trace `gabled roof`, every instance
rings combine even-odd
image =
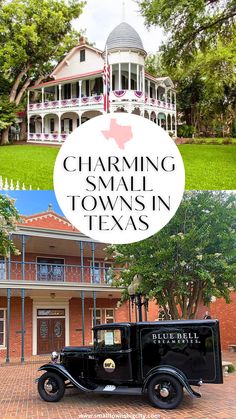
[[[55,79],[47,82],[41,83],[37,85],[30,87],[29,91],[30,90],[32,90],[46,86],[51,86],[56,85],[61,82],[65,82],[70,81],[81,79],[85,77],[96,75],[103,74],[104,69],[100,69],[95,71],[81,74],[78,74],[73,76]]]
[[[40,229],[46,229],[62,231],[69,231],[74,232],[79,231],[69,223],[66,218],[49,209],[48,211],[42,212],[27,216],[21,216],[21,220],[22,220],[18,225],[18,226],[27,227],[27,226]]]
[[[83,42],[81,43],[70,50],[69,52],[54,69],[50,76],[51,77],[55,77],[55,75],[66,62],[77,52],[82,49],[87,49],[92,51],[96,53],[101,56],[102,56],[102,51],[96,48],[89,45],[84,41],[85,42],[81,41]]]

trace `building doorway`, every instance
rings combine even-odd
[[[37,355],[48,354],[54,351],[60,351],[65,345],[65,309],[37,309]]]

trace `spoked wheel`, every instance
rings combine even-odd
[[[179,381],[173,377],[168,375],[161,374],[156,376],[149,382],[148,389],[148,397],[151,403],[156,407],[163,409],[173,409],[177,407],[181,402],[183,398],[183,388]]]
[[[56,402],[60,400],[63,396],[65,391],[65,384],[63,380],[58,374],[51,372],[46,372],[46,373],[42,375],[39,379],[38,384],[38,391],[42,399],[48,402]]]

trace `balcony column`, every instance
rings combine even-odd
[[[174,92],[174,108],[176,111],[176,92]]]
[[[29,141],[30,127],[30,117],[29,113],[30,97],[30,92],[28,89],[27,98],[27,107],[28,111],[27,116],[27,137]]]
[[[42,134],[44,134],[44,114],[41,114],[42,126]]]
[[[165,87],[165,96],[164,94],[165,99],[165,103],[167,103],[168,91],[167,87],[166,89]]]
[[[81,301],[82,319],[82,341],[83,347],[85,344],[85,325],[84,321],[85,317],[85,304],[84,291],[81,291]],[[81,268],[81,282],[84,283],[84,245],[82,241],[80,243],[80,250]]]
[[[114,91],[113,90],[113,68],[111,63],[110,68],[110,92]]]
[[[61,113],[59,113],[58,116],[58,138],[60,142],[62,138],[61,137]]]
[[[61,108],[62,93],[62,86],[60,83],[58,87],[59,87],[59,107]]]
[[[156,102],[158,99],[158,87],[159,86],[155,85],[155,96]]]
[[[166,122],[166,130],[168,133],[168,116],[169,115],[165,114]]]
[[[144,99],[144,104],[145,102],[145,70],[143,66],[143,85]]]
[[[11,253],[9,253],[8,262],[8,278],[7,278],[10,282],[11,278]],[[9,238],[10,241],[12,237],[10,233]]]
[[[79,80],[79,107],[81,110],[81,105],[82,89],[82,80]],[[81,111],[79,114],[79,124],[81,127]]]
[[[170,90],[170,104],[172,105],[172,97],[173,99],[172,94],[172,90]],[[171,106],[171,107],[172,107],[173,106]]]
[[[21,332],[22,336],[21,343],[21,363],[24,363],[25,357],[24,353],[25,331],[25,291],[23,288],[21,291],[22,309],[22,323]]]
[[[173,130],[173,115],[170,115],[171,121],[171,133]]]
[[[131,64],[129,61],[129,74],[128,87],[129,92],[131,89]]]
[[[139,73],[139,65],[137,65],[137,89],[135,90],[139,91],[140,90],[140,86]]]
[[[151,84],[149,79],[148,81],[148,98],[149,98],[148,102],[150,103],[151,93]]]
[[[121,63],[119,63],[119,90],[121,90]]]
[[[44,107],[44,86],[41,90],[42,94],[42,110]]]
[[[11,299],[11,289],[7,289],[7,328],[6,345],[6,363],[10,363],[10,317]]]
[[[28,90],[27,93],[27,110],[29,111],[30,97],[30,90]]]
[[[22,267],[22,282],[26,281],[25,280],[25,237],[26,236],[22,235],[22,259],[21,263]]]

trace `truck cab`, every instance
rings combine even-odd
[[[64,393],[66,386],[74,386],[83,391],[106,394],[118,394],[141,395],[147,392],[150,402],[156,407],[170,409],[177,407],[183,397],[183,387],[192,397],[201,397],[198,393],[192,389],[191,385],[199,386],[203,383],[223,383],[222,373],[219,328],[218,320],[189,321],[173,321],[105,324],[94,327],[94,345],[90,347],[66,347],[61,351],[60,356],[54,354],[52,363],[43,366],[39,369],[47,371],[39,380],[38,387],[40,396],[47,401],[58,401]],[[54,390],[62,387],[62,392]]]

